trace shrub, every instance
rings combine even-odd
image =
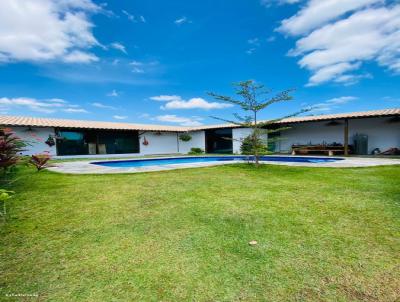
[[[1,216],[3,216],[3,219],[6,220],[6,213],[7,215],[6,206],[6,202],[11,198],[14,193],[15,192],[3,189],[0,189],[0,202],[2,205],[2,209]]]
[[[191,148],[190,152],[187,154],[194,155],[202,154],[205,152],[200,148]]]
[[[11,129],[5,128],[0,130],[0,166],[5,172],[11,167],[16,165],[20,159],[20,155],[19,153],[23,151],[26,144],[18,137],[13,133]]]
[[[261,139],[257,137],[254,138],[253,136],[249,135],[242,142],[240,149],[241,149],[241,153],[245,155],[253,155],[257,153],[257,154],[264,155],[269,153],[267,146],[263,143]]]
[[[182,133],[184,134],[180,134],[179,137],[180,140],[186,142],[190,141],[192,138],[192,136],[188,133]]]
[[[38,171],[39,171],[48,167],[49,167],[48,161],[52,158],[48,152],[45,152],[45,153],[33,155],[31,156],[30,163],[36,167]]]

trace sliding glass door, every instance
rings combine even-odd
[[[132,137],[132,132],[125,133],[121,132],[104,132],[98,134],[98,148],[100,154],[116,154],[135,153],[139,153],[139,144],[138,137],[136,131],[136,137]]]
[[[122,131],[82,130],[60,129],[57,132],[57,155],[84,155],[107,154],[139,153],[139,139],[137,131]]]
[[[232,134],[232,130],[231,128],[228,128],[224,129],[218,129],[206,130],[205,134],[206,140],[206,153],[213,153],[228,154],[233,152]]]

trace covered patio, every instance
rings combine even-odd
[[[291,128],[280,133],[279,141],[276,145],[275,151],[282,153],[290,153],[294,155],[322,154],[327,155],[359,156],[372,155],[391,155],[395,156],[400,154],[400,120],[399,113],[395,110],[389,110],[377,112],[371,111],[364,114],[339,114],[315,116],[295,118],[284,120],[280,123]]]

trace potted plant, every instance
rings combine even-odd
[[[179,139],[184,142],[187,142],[191,140],[192,138],[192,137],[189,133],[185,132],[187,133],[183,133],[179,135]]]

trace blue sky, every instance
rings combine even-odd
[[[315,106],[314,114],[356,111],[400,107],[400,6],[397,1],[367,0],[243,0],[163,1],[159,0],[133,1],[49,0],[2,0],[0,7],[0,114],[179,125],[196,125],[216,123],[210,116],[230,117],[238,108],[219,103],[207,95],[208,91],[232,95],[232,82],[253,79],[264,84],[276,92],[289,88],[296,88],[293,101],[271,107],[262,114],[262,118],[277,117],[310,105]]]

